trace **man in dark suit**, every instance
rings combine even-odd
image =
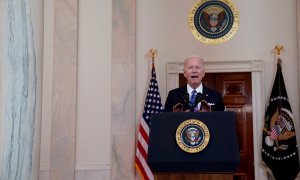
[[[192,111],[196,112],[207,111],[224,111],[224,105],[223,100],[221,94],[216,91],[203,86],[202,81],[205,74],[205,68],[203,59],[199,57],[195,56],[190,56],[185,59],[184,64],[184,76],[187,80],[188,84],[183,87],[180,87],[169,91],[165,105],[165,112],[187,112]],[[194,103],[193,102],[194,96],[196,96],[196,99]]]

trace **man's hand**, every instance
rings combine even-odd
[[[177,104],[173,106],[173,112],[183,112],[183,105],[181,103],[177,103]]]
[[[204,100],[202,100],[201,103],[201,108],[197,111],[202,112],[211,112],[211,106]]]

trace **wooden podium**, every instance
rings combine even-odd
[[[156,180],[232,180],[234,172],[236,171],[240,161],[239,151],[236,133],[235,117],[233,112],[195,112],[181,113],[162,113],[153,115],[151,120],[148,150],[148,157],[147,161],[153,173]],[[186,152],[179,147],[176,141],[176,131],[183,121],[195,119],[200,121],[205,124],[209,131],[210,137],[207,146],[199,152],[193,153]]]

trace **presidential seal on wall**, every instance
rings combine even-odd
[[[236,32],[238,28],[239,22],[239,11],[231,1],[232,0],[200,0],[194,5],[190,11],[189,16],[189,23],[190,29],[195,38],[200,41],[207,44],[218,44],[226,41],[233,37]]]
[[[179,147],[184,151],[190,153],[196,153],[201,151],[208,145],[210,137],[209,129],[207,127],[202,121],[195,119],[188,119],[181,123],[178,127],[176,131],[176,141]]]

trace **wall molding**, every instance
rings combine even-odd
[[[77,164],[75,165],[75,169],[76,171],[85,170],[109,170],[111,169],[110,164],[106,164],[92,163],[80,163],[82,164]],[[40,164],[40,171],[49,171],[50,167],[50,164]]]
[[[87,163],[85,164],[76,164],[75,166],[75,170],[109,170],[111,169],[110,164],[106,164],[92,163]]]

